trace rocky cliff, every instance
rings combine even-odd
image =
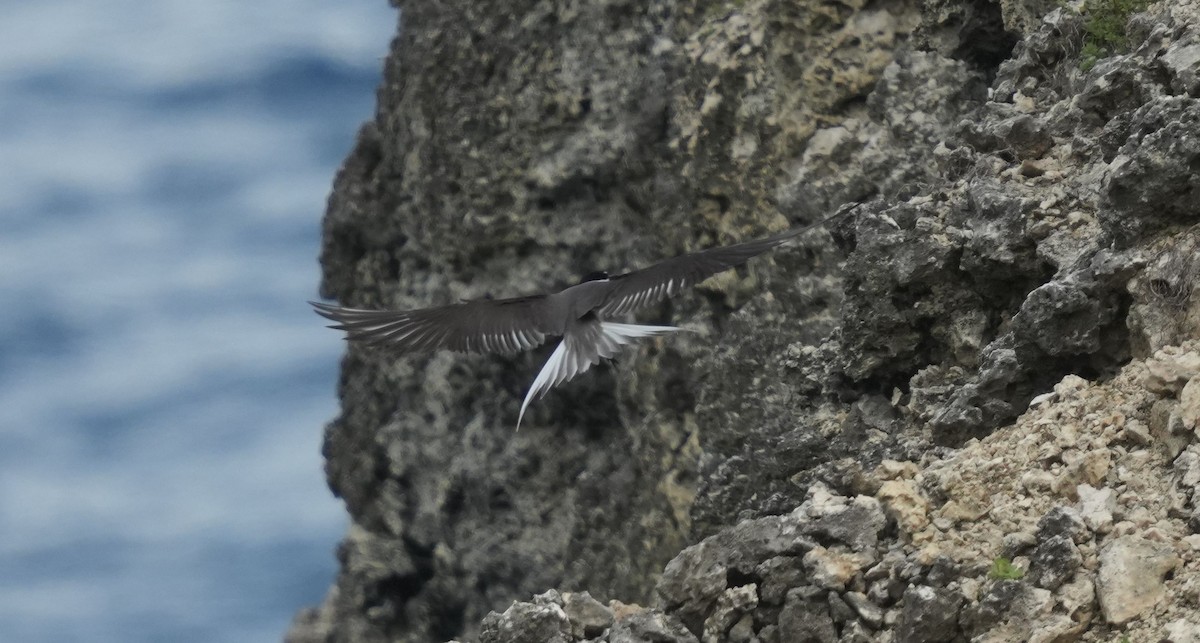
[[[884,1],[399,1],[403,23],[386,62],[378,109],[337,178],[324,223],[322,294],[349,306],[404,308],[555,290],[594,270],[622,271],[688,251],[763,235],[855,204],[846,217],[747,267],[727,273],[639,318],[699,330],[652,343],[549,394],[513,433],[518,405],[546,350],[513,357],[391,354],[349,345],[339,385],[343,411],[326,429],[327,475],[353,520],[338,553],[341,571],[323,604],[297,615],[290,641],[952,641],[1195,640],[1200,627],[1200,315],[1200,60],[1200,3],[1193,0],[1142,6],[1135,0]]]

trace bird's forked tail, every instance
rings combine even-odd
[[[641,338],[650,337],[683,330],[679,327],[627,324],[601,321],[583,325],[566,333],[535,379],[523,401],[519,414],[517,426],[518,431],[528,405],[535,399],[539,398],[552,388],[571,379],[584,372],[603,359],[610,359],[628,345]]]

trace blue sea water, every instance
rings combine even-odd
[[[374,91],[398,15],[384,0],[137,1],[131,0],[0,0],[0,642],[279,641],[296,609],[319,602],[335,574],[334,548],[345,527],[345,511],[325,486],[320,455],[322,427],[336,412],[334,389],[342,342],[304,303],[317,294],[320,218],[336,167],[351,148],[358,125],[373,115]]]

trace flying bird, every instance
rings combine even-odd
[[[582,282],[555,293],[512,298],[475,300],[437,307],[402,311],[357,309],[309,301],[319,315],[337,323],[329,327],[347,332],[346,339],[387,346],[406,352],[446,349],[460,352],[513,353],[542,345],[549,336],[562,338],[532,384],[521,405],[517,425],[518,430],[528,405],[556,386],[573,379],[604,359],[610,359],[635,340],[680,331],[679,327],[617,323],[609,319],[655,304],[716,274],[735,267],[843,214],[850,208],[845,208],[817,222],[756,240],[701,251],[667,259],[646,268],[614,276],[601,272],[588,275]]]

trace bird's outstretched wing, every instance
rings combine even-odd
[[[403,311],[372,310],[343,307],[309,301],[320,315],[337,323],[330,327],[346,331],[348,339],[375,345],[386,345],[405,352],[446,349],[462,352],[481,352],[510,353],[529,349],[542,344],[555,326],[545,295],[495,300],[478,300],[431,308]]]
[[[602,316],[620,315],[661,301],[687,287],[693,286],[714,275],[739,265],[841,215],[840,211],[831,216],[808,225],[788,230],[760,239],[722,247],[712,248],[665,260],[646,268],[615,276],[610,278],[611,289],[604,303],[598,311]]]

